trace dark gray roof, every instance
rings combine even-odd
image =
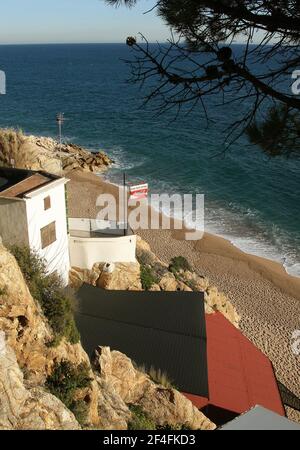
[[[59,179],[59,177],[42,171],[34,171],[23,169],[19,169],[3,167],[0,167],[0,193],[6,194],[10,197],[18,196],[19,197],[28,192],[36,188],[55,180]],[[10,192],[14,186],[18,185],[18,190],[15,192]]]
[[[145,366],[147,371],[152,367],[164,371],[180,391],[201,396],[208,398],[205,313],[204,308],[203,294],[190,292],[146,292],[124,291],[106,291],[85,284],[78,292],[79,302],[76,320],[81,335],[84,348],[91,355],[99,345],[123,352],[140,366]]]
[[[296,430],[300,431],[300,425],[297,423],[291,421],[286,418],[279,415],[260,406],[256,406],[255,408],[237,418],[220,428],[220,430],[265,430],[269,431],[284,430]]]

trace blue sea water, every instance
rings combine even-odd
[[[150,105],[147,109],[140,108],[143,94],[136,85],[128,85],[129,70],[122,60],[130,58],[129,49],[121,44],[96,44],[92,45],[64,45],[0,46],[0,69],[7,73],[7,94],[0,97],[0,127],[19,127],[28,133],[56,137],[56,112],[63,111],[67,118],[64,128],[65,138],[93,150],[104,149],[117,162],[108,175],[114,182],[121,182],[124,169],[130,181],[148,181],[152,192],[180,193],[204,193],[206,206],[205,214],[206,230],[226,237],[243,250],[275,260],[284,264],[289,273],[300,276],[300,160],[268,159],[259,149],[249,146],[246,138],[239,139],[225,155],[214,156],[224,150],[224,130],[241,111],[247,109],[247,100],[239,105],[215,108],[211,99],[211,115],[214,123],[207,129],[205,120],[199,108],[188,115],[182,115],[175,123],[171,112],[156,118]]]

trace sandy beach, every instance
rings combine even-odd
[[[209,278],[210,282],[215,285],[228,296],[242,318],[240,325],[242,331],[249,339],[269,357],[273,364],[278,380],[300,398],[300,357],[293,354],[291,345],[292,333],[296,330],[300,330],[300,278],[293,277],[287,274],[283,267],[278,263],[244,253],[223,238],[206,233],[201,241],[184,241],[182,232],[169,230],[141,230],[136,232],[150,244],[152,249],[159,258],[168,263],[172,257],[181,255],[186,257],[198,273]],[[78,172],[72,172],[66,176],[71,180],[68,184],[69,217],[88,217],[95,218],[97,213],[96,200],[99,194],[108,192],[118,197],[118,188],[93,174]],[[300,414],[288,411],[290,417],[300,421]]]

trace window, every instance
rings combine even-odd
[[[56,223],[54,222],[42,228],[41,231],[41,235],[42,249],[43,249],[49,246],[56,241]]]
[[[49,195],[48,197],[44,198],[44,210],[47,210],[51,208],[51,199]]]

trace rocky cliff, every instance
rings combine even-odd
[[[104,429],[126,429],[132,420],[132,405],[138,406],[156,426],[187,427],[193,429],[212,429],[216,427],[182,395],[174,389],[157,384],[146,374],[135,368],[130,360],[119,352],[111,352],[109,348],[98,348],[92,365],[80,344],[72,345],[64,340],[56,347],[51,346],[53,333],[37,302],[32,298],[16,260],[0,243],[0,429],[76,429],[81,427],[74,416],[59,399],[50,393],[45,382],[52,373],[55,365],[65,360],[78,367],[80,363],[86,364],[90,379],[90,386],[76,391],[76,401],[84,402],[86,409],[85,427]]]
[[[59,143],[55,140],[51,138],[31,136],[24,135],[22,132],[9,129],[0,129],[0,164],[33,170],[43,170],[47,172],[60,175],[62,167],[65,174],[74,169],[90,172],[102,172],[113,162],[104,152],[93,153],[74,144],[64,144],[60,147]]]

